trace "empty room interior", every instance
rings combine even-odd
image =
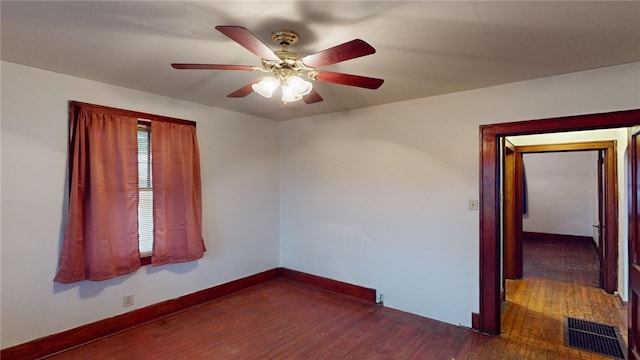
[[[640,330],[636,290],[640,294],[636,244],[640,244],[638,187],[640,106],[640,2],[441,1],[241,1],[89,1],[4,1],[0,2],[1,50],[1,236],[0,341],[2,359],[255,358],[288,359],[340,358],[421,359],[636,359]],[[568,344],[572,318],[614,327],[618,356]],[[189,158],[180,158],[163,133],[189,133]],[[105,255],[129,257],[127,265],[91,267]],[[100,121],[126,123],[127,136],[94,127]],[[134,193],[105,200],[115,178]],[[138,144],[97,155],[92,143]],[[143,194],[153,195],[147,212],[154,225],[142,221]],[[278,88],[265,90],[266,80],[273,80]],[[171,237],[185,232],[185,243]]]

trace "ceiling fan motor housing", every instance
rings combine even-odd
[[[291,46],[295,44],[299,39],[299,35],[295,31],[289,30],[279,30],[272,33],[272,39],[275,44],[282,46]]]

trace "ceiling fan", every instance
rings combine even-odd
[[[319,70],[317,68],[372,54],[376,52],[374,48],[363,40],[357,39],[305,56],[289,51],[289,47],[295,44],[299,38],[298,34],[291,30],[280,30],[272,33],[272,39],[274,43],[281,46],[280,50],[273,51],[246,28],[238,26],[215,26],[216,29],[262,59],[262,66],[211,64],[196,64],[174,63],[170,65],[176,69],[232,70],[243,71],[256,71],[272,74],[258,79],[230,93],[226,97],[239,98],[244,97],[255,91],[261,95],[270,98],[279,86],[282,91],[282,100],[284,104],[302,99],[305,103],[310,104],[324,100],[313,87],[311,83],[303,79],[358,87],[370,89],[377,89],[384,83],[383,79]]]

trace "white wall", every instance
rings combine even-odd
[[[593,237],[593,225],[598,223],[597,216],[593,209],[597,207],[596,198],[592,195],[597,194],[597,151],[581,151],[579,152],[532,153],[523,155],[526,178],[528,211],[523,217],[523,231]]]
[[[279,227],[278,200],[279,165],[278,124],[272,121],[82,79],[3,62],[1,66],[2,165],[1,292],[1,344],[3,348],[200,290],[279,266]],[[63,226],[66,191],[68,104],[69,99],[196,121],[201,155],[203,198],[203,227],[207,251],[203,259],[194,262],[156,267],[147,266],[130,275],[102,282],[83,282],[66,285],[54,283]],[[135,306],[122,308],[122,297],[128,294],[135,294]]]
[[[467,210],[468,199],[478,199],[479,125],[504,122],[640,108],[640,63],[630,64],[374,107],[289,121],[281,123],[281,264],[285,267],[375,288],[384,294],[385,305],[451,323],[470,326],[472,312],[478,311],[478,212]]]

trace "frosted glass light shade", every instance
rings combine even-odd
[[[293,77],[288,78],[286,82],[282,84],[282,101],[286,103],[300,100],[305,95],[309,94],[312,89],[312,84],[296,76],[291,76]]]
[[[288,86],[283,84],[282,87],[282,95],[281,100],[285,103],[293,102],[302,99],[301,95],[295,93],[292,88]]]
[[[273,77],[265,77],[257,83],[252,85],[253,90],[263,96],[269,98],[273,95],[273,93],[277,88],[280,84],[279,80]]]
[[[304,80],[299,77],[295,76],[291,76],[293,77],[288,78],[287,83],[288,86],[296,93],[303,96],[309,94],[312,89],[312,84],[309,82]]]

